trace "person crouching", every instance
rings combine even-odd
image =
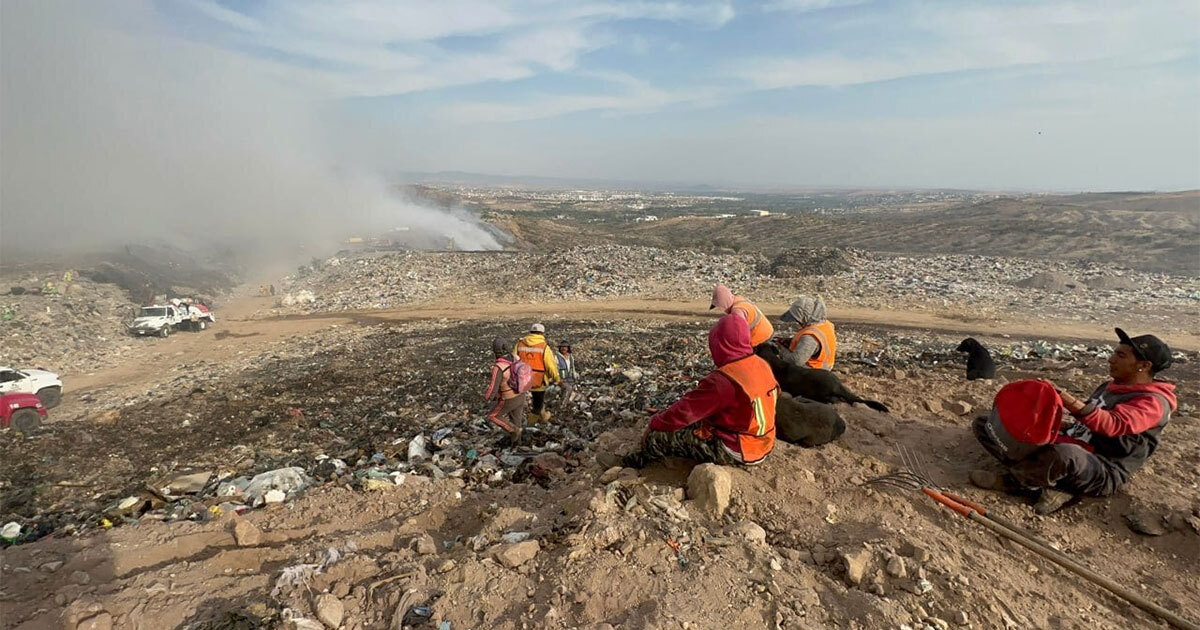
[[[739,314],[726,314],[710,330],[708,340],[710,352],[717,369],[709,373],[695,388],[669,407],[651,418],[638,450],[618,459],[613,456],[597,460],[604,464],[640,468],[670,455],[724,465],[752,465],[763,461],[775,445],[775,409],[779,394],[779,387],[768,364],[753,353],[747,320]]]

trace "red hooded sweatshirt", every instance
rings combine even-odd
[[[737,421],[753,408],[751,401],[743,390],[728,376],[715,369],[702,379],[696,387],[667,409],[653,416],[648,427],[654,431],[672,432],[684,429],[697,423],[717,436],[730,452],[741,459],[741,451]],[[708,338],[710,353],[717,368],[754,354],[748,324],[741,315],[726,315],[720,319],[710,332]]]
[[[1136,396],[1106,409],[1097,404],[1089,413],[1079,416],[1078,420],[1094,433],[1102,436],[1113,437],[1142,433],[1157,426],[1163,418],[1164,412],[1162,401],[1157,396]],[[1174,383],[1156,381],[1142,385],[1119,385],[1111,381],[1103,387],[1103,393],[1098,392],[1088,401],[1090,406],[1097,402],[1102,394],[1104,399],[1134,393],[1151,393],[1161,395],[1169,405],[1169,410],[1173,412],[1177,406]]]

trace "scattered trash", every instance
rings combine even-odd
[[[22,529],[20,524],[14,521],[6,523],[0,530],[0,539],[11,543],[21,535]]]

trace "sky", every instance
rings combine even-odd
[[[604,0],[553,1],[196,0],[156,3],[155,28],[269,65],[280,77],[326,98],[358,157],[399,169],[761,185],[925,187],[1076,190],[1200,188],[1200,4],[1193,1],[1068,2],[800,0],[663,2]]]
[[[70,48],[84,69],[53,68],[58,85],[81,78],[94,90],[129,94],[125,73],[141,74],[137,101],[86,117],[155,128],[202,123],[177,143],[215,153],[225,148],[271,153],[272,138],[290,135],[283,158],[343,173],[467,171],[477,173],[758,187],[965,188],[995,190],[1174,190],[1200,187],[1200,2],[1168,0],[1147,2],[778,0],[742,1],[550,0],[126,0],[119,2],[6,0],[0,7],[7,38],[39,19],[56,54]],[[88,73],[112,55],[120,63],[95,77]],[[277,179],[295,175],[293,165],[267,173]],[[254,178],[254,171],[238,166],[233,179]],[[156,161],[171,148],[159,146],[151,154]]]

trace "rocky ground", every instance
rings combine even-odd
[[[850,428],[840,441],[814,450],[782,444],[764,465],[748,471],[691,472],[689,463],[674,460],[640,471],[600,468],[594,455],[628,448],[650,412],[668,405],[709,369],[704,335],[711,320],[546,318],[552,338],[572,338],[583,372],[583,401],[514,449],[483,419],[480,398],[492,335],[516,336],[526,322],[522,319],[361,320],[263,342],[236,320],[224,331],[245,348],[219,360],[180,361],[146,387],[113,385],[72,395],[57,420],[35,437],[0,434],[1,519],[20,523],[23,534],[0,558],[4,626],[20,628],[322,628],[909,628],[1156,627],[1147,615],[915,495],[862,485],[866,480],[901,468],[897,445],[915,448],[934,478],[1041,534],[1094,567],[1180,613],[1200,618],[1200,580],[1191,569],[1200,558],[1197,398],[1200,356],[1182,351],[1170,375],[1180,383],[1184,406],[1164,434],[1163,447],[1130,486],[1109,501],[1087,501],[1050,517],[1037,517],[1017,500],[966,488],[966,472],[987,462],[967,426],[1003,381],[1037,375],[1088,392],[1104,375],[1103,346],[979,334],[1000,358],[1001,379],[966,383],[952,334],[906,332],[872,326],[844,325],[838,372],[853,390],[891,405],[892,414],[838,406]],[[293,465],[300,486],[258,499],[245,487],[253,477]]]

